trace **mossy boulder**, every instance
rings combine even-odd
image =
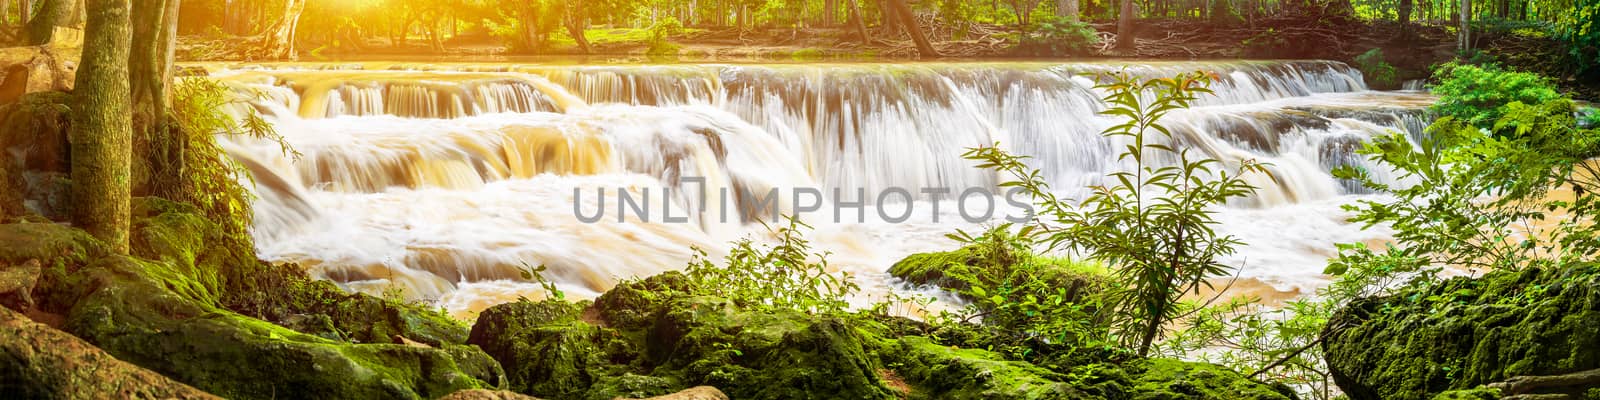
[[[252,249],[225,245],[234,242],[190,206],[156,199],[140,199],[135,201],[131,256],[115,255],[80,231],[60,225],[44,223],[0,224],[0,264],[38,260],[46,267],[38,289],[42,309],[67,316],[63,329],[101,348],[118,359],[146,368],[210,393],[232,398],[430,398],[469,388],[495,388],[504,380],[498,366],[479,349],[448,341],[448,337],[465,337],[464,327],[432,346],[399,344],[358,344],[310,335],[241,314],[226,307],[231,289],[258,281],[296,280],[264,276],[274,270],[255,261]],[[293,293],[278,293],[286,300]]]
[[[1355,301],[1338,311],[1328,323],[1323,348],[1333,379],[1350,399],[1429,399],[1442,392],[1467,390],[1516,376],[1555,375],[1600,368],[1600,306],[1600,266],[1589,264],[1559,269],[1528,268],[1524,270],[1492,272],[1479,279],[1455,278],[1429,288],[1404,291],[1389,296]]]
[[[0,397],[15,399],[159,398],[174,399],[212,399],[216,397],[156,373],[119,360],[77,337],[33,321],[19,313],[0,306]]]
[[[1070,299],[1074,300],[1106,288],[1109,277],[1099,265],[1075,262],[1064,259],[1021,254],[980,244],[974,244],[952,251],[920,253],[910,255],[892,265],[889,271],[891,275],[916,285],[931,285],[961,294],[973,286],[998,287],[1012,280],[1021,279],[1042,281],[1049,286],[1067,289]]]
[[[623,283],[593,302],[526,301],[497,305],[481,313],[469,339],[505,365],[513,390],[543,398],[568,399],[602,399],[662,395],[696,385],[714,386],[736,399],[877,399],[900,398],[1005,399],[1165,399],[1196,398],[1293,399],[1286,388],[1264,385],[1216,365],[1165,360],[1148,360],[1098,364],[1082,371],[1060,371],[1020,361],[986,350],[954,347],[916,334],[929,331],[928,325],[901,318],[861,314],[816,315],[792,311],[749,309],[722,298],[691,295],[684,275],[672,272]]]
[[[482,313],[469,339],[502,363],[515,391],[546,398],[601,399],[663,395],[697,385],[711,385],[739,399],[836,398],[888,398],[892,396],[879,380],[876,358],[868,354],[857,331],[842,320],[798,313],[744,311],[721,299],[675,295],[670,292],[651,292],[648,296],[624,299],[625,292],[675,280],[674,275],[621,285],[623,291],[603,297],[602,304],[637,306],[651,317],[647,321],[637,313],[580,303],[522,301],[494,306]],[[627,325],[635,329],[615,329]]]

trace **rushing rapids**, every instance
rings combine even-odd
[[[1247,281],[1269,296],[1297,293],[1323,282],[1318,273],[1334,242],[1372,242],[1384,239],[1345,223],[1337,205],[1363,193],[1327,172],[1338,165],[1371,166],[1354,153],[1363,139],[1392,130],[1420,136],[1431,97],[1413,92],[1367,92],[1359,72],[1337,62],[1306,61],[1121,64],[967,63],[927,64],[576,66],[489,64],[279,64],[220,67],[213,75],[250,94],[298,155],[285,155],[277,142],[233,138],[225,147],[253,173],[258,194],[255,234],[262,258],[300,264],[348,288],[376,293],[399,287],[412,299],[436,301],[462,315],[539,290],[522,278],[521,268],[546,264],[551,279],[575,296],[593,295],[624,279],[682,267],[697,246],[716,256],[728,241],[763,230],[747,220],[765,215],[742,204],[695,200],[695,193],[763,193],[773,189],[814,188],[823,193],[853,194],[904,190],[914,197],[904,221],[881,218],[880,203],[863,206],[865,219],[828,223],[832,212],[812,218],[816,246],[833,253],[832,263],[853,273],[872,298],[897,285],[882,270],[908,253],[949,247],[944,232],[981,228],[958,217],[952,207],[932,208],[971,188],[994,191],[1001,177],[959,157],[966,148],[994,144],[1026,156],[1069,199],[1125,165],[1116,158],[1123,145],[1098,133],[1112,122],[1102,116],[1095,74],[1123,69],[1147,77],[1202,69],[1217,73],[1216,94],[1168,117],[1177,144],[1228,163],[1253,159],[1270,164],[1271,176],[1254,176],[1259,195],[1222,211],[1223,228],[1251,244],[1235,260]],[[600,191],[636,194],[688,222],[620,215],[620,204],[607,204]],[[799,198],[779,198],[781,212],[803,208]],[[595,209],[611,213],[590,224],[579,217]]]

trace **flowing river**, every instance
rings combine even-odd
[[[826,203],[804,217],[815,229],[809,237],[834,268],[849,272],[864,290],[854,302],[863,305],[908,288],[885,271],[910,253],[954,249],[946,233],[981,230],[1017,210],[994,192],[1002,177],[959,157],[966,148],[993,144],[1028,157],[1063,198],[1079,198],[1109,173],[1129,167],[1117,158],[1124,144],[1098,133],[1115,122],[1097,113],[1106,107],[1094,86],[1097,74],[1121,70],[1150,78],[1203,69],[1218,74],[1214,94],[1166,119],[1180,147],[1233,164],[1249,158],[1270,164],[1271,176],[1252,176],[1259,194],[1218,211],[1222,230],[1248,243],[1227,262],[1242,267],[1233,290],[1275,301],[1309,293],[1328,279],[1320,273],[1335,243],[1378,243],[1387,233],[1349,223],[1339,205],[1369,195],[1327,172],[1338,165],[1371,166],[1354,152],[1365,139],[1391,131],[1420,136],[1432,98],[1423,93],[1367,91],[1359,72],[1341,63],[1320,61],[1185,62],[635,65],[555,65],[496,63],[311,63],[213,66],[211,75],[260,98],[254,104],[298,154],[286,154],[277,141],[233,138],[223,145],[252,172],[257,190],[255,239],[262,259],[295,263],[346,288],[376,294],[397,291],[412,300],[435,302],[464,319],[493,304],[542,296],[539,284],[523,279],[522,268],[547,265],[546,275],[571,297],[592,297],[623,280],[683,268],[698,247],[717,259],[739,237],[765,238],[766,229],[750,220],[767,214],[720,194],[781,192],[774,206],[784,213]],[[619,191],[644,201],[648,216],[622,212]],[[789,194],[800,188],[823,194],[820,201]],[[984,223],[965,216],[983,213],[985,204],[995,209]]]

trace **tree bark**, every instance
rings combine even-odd
[[[1463,55],[1471,49],[1470,36],[1471,4],[1471,0],[1461,0],[1460,5],[1459,16],[1460,28],[1458,34],[1458,49]]]
[[[859,0],[847,0],[850,14],[850,22],[863,44],[868,45],[872,43],[871,37],[865,23],[859,4]]]
[[[71,11],[68,2],[73,0],[44,0],[37,15],[28,22],[28,41],[30,45],[45,45],[51,42],[56,27],[64,25],[67,21]]]
[[[281,18],[263,32],[262,45],[262,51],[267,59],[280,59],[293,60],[298,58],[294,47],[298,24],[298,20],[305,7],[305,0],[284,0],[285,8]]]
[[[1134,49],[1135,39],[1134,25],[1135,11],[1133,0],[1121,0],[1117,28],[1116,48],[1120,50],[1130,50]]]
[[[1056,15],[1072,22],[1078,22],[1080,13],[1079,0],[1057,0],[1057,4]]]
[[[591,54],[591,49],[590,44],[587,40],[585,34],[585,28],[578,17],[569,17],[564,25],[566,26],[568,33],[574,40],[583,54]]]
[[[940,55],[930,42],[920,25],[916,20],[914,15],[908,3],[904,0],[886,0],[893,12],[896,16],[900,25],[912,39],[919,53],[922,57],[929,58],[939,57]]]
[[[135,181],[143,184],[134,186],[148,189],[147,194],[178,201],[186,201],[187,185],[183,172],[183,158],[186,142],[169,122],[170,97],[176,33],[180,0],[138,0],[138,6],[133,9],[132,39],[134,43],[148,44],[134,47],[129,58],[129,78],[133,111],[133,131],[142,143],[147,143],[142,154],[141,170],[134,172]]]
[[[75,226],[86,231],[120,253],[127,253],[129,248],[130,201],[131,127],[130,92],[127,62],[129,58],[131,41],[129,0],[90,0],[83,51],[73,93],[74,110],[69,131],[71,146],[71,193],[73,201],[72,220]]]
[[[1400,35],[1399,39],[1404,40],[1409,39],[1410,35],[1411,16],[1413,7],[1413,0],[1400,0],[1398,11],[1398,20],[1400,24]]]

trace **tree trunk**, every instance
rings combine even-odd
[[[188,183],[184,178],[183,154],[187,143],[169,122],[170,97],[176,32],[180,0],[139,0],[139,5],[133,9],[133,21],[132,34],[133,42],[143,44],[132,48],[129,60],[129,77],[133,115],[133,131],[144,145],[140,166],[145,170],[134,171],[135,182],[143,175],[142,185],[134,185],[145,189],[143,194],[153,195],[176,201],[186,201]]]
[[[1120,50],[1130,50],[1134,49],[1135,41],[1134,23],[1135,12],[1133,0],[1121,0],[1117,28],[1116,48]]]
[[[1399,6],[1397,11],[1398,15],[1398,21],[1400,24],[1400,30],[1399,39],[1403,41],[1409,39],[1411,31],[1411,18],[1413,7],[1413,0],[1400,0]]]
[[[1064,18],[1072,22],[1078,22],[1080,13],[1079,8],[1079,0],[1057,0],[1056,16]]]
[[[37,15],[28,23],[28,41],[30,45],[45,45],[51,42],[55,28],[64,25],[67,21],[71,11],[69,2],[73,0],[44,0]]]
[[[589,43],[586,38],[585,33],[585,27],[581,21],[581,18],[576,16],[570,16],[565,23],[568,33],[576,43],[583,54],[590,54],[592,50]]]
[[[917,21],[908,3],[904,0],[886,0],[893,12],[897,17],[899,23],[912,39],[922,57],[928,58],[939,57],[939,53],[934,48]]]
[[[270,59],[280,59],[295,60],[297,56],[294,46],[297,32],[298,20],[305,7],[305,0],[284,0],[285,8],[281,18],[275,23],[264,31],[262,35],[262,52],[264,57]]]
[[[864,21],[861,10],[859,6],[859,0],[847,0],[847,5],[849,8],[851,23],[854,29],[864,45],[870,45],[872,42],[871,37]]]
[[[1459,17],[1460,28],[1458,35],[1458,46],[1459,52],[1464,54],[1471,49],[1470,36],[1471,4],[1471,0],[1461,0],[1460,4]]]
[[[896,22],[898,18],[895,13],[891,10],[892,8],[889,4],[889,0],[878,0],[878,6],[881,20],[880,27],[886,36],[898,33],[899,30]]]
[[[69,128],[73,209],[72,220],[75,226],[86,231],[120,253],[127,253],[129,248],[130,201],[131,127],[130,92],[127,64],[131,42],[129,0],[91,0],[80,67],[77,72],[73,100],[75,108]]]

